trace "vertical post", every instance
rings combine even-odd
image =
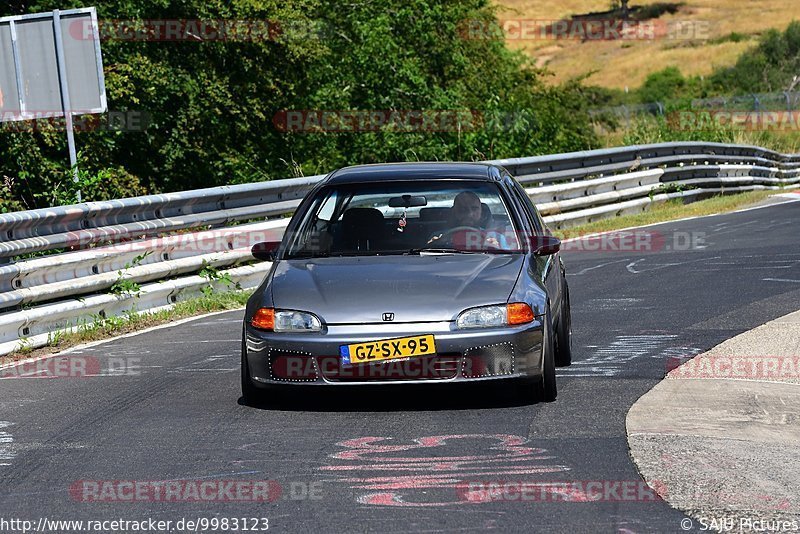
[[[26,110],[26,105],[24,93],[23,76],[21,68],[21,62],[19,54],[16,31],[15,21],[12,19],[9,23],[10,32],[12,44],[12,55],[15,66],[17,92],[19,100],[20,112],[20,117],[24,118]]]
[[[9,28],[11,40],[12,55],[16,80],[17,91],[20,114],[20,118],[24,118],[26,107],[22,79],[21,64],[18,47],[15,22],[13,19],[9,21]],[[11,263],[12,256],[0,255],[0,266]],[[4,240],[7,237],[3,235]]]
[[[79,176],[77,162],[77,156],[74,137],[71,106],[63,45],[60,18],[60,10],[53,10],[53,23],[55,47],[59,74],[59,81],[62,105],[66,125],[68,146],[70,161],[70,165],[73,172],[73,178],[76,183],[79,181]],[[77,200],[80,204],[82,200],[82,194],[79,188],[77,194]]]

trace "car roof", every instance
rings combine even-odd
[[[433,163],[399,163],[364,165],[348,167],[334,171],[323,182],[327,184],[339,184],[360,183],[380,181],[451,180],[456,179],[482,181],[496,181],[500,180],[502,169],[495,165],[483,163],[445,162],[435,162]]]

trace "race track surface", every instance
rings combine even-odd
[[[240,310],[93,346],[68,356],[86,363],[92,376],[65,378],[11,378],[0,381],[0,518],[67,520],[196,520],[200,518],[268,518],[270,530],[290,532],[453,532],[495,529],[505,532],[679,532],[683,514],[641,492],[639,497],[609,492],[597,503],[577,489],[567,496],[547,489],[555,481],[580,482],[570,487],[586,490],[588,482],[639,484],[640,478],[628,455],[624,418],[630,406],[661,379],[672,358],[694,355],[744,331],[796,310],[800,301],[800,251],[798,229],[800,202],[643,228],[656,250],[579,250],[579,244],[565,244],[573,311],[574,364],[559,371],[559,398],[554,404],[529,404],[502,388],[388,388],[303,392],[254,409],[239,403]],[[158,500],[152,494],[126,502],[109,493],[94,503],[84,481],[272,481],[273,502]],[[518,481],[540,489],[519,500],[520,494],[494,494],[503,500],[466,499],[465,486]]]

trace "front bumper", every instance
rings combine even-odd
[[[506,327],[499,329],[459,330],[450,322],[402,324],[340,325],[325,327],[324,332],[304,334],[263,332],[245,324],[245,359],[253,385],[265,387],[273,384],[318,385],[360,385],[490,381],[542,375],[542,356],[543,322],[538,321],[517,327]],[[339,349],[341,345],[417,335],[434,334],[437,355],[348,366],[340,364]]]

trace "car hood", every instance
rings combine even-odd
[[[462,310],[472,307],[506,302],[518,278],[524,259],[523,255],[460,254],[404,256],[324,258],[309,260],[284,260],[277,264],[270,284],[275,308],[292,309],[316,313],[326,324],[382,323],[384,313],[393,313],[395,323],[453,321]]]

